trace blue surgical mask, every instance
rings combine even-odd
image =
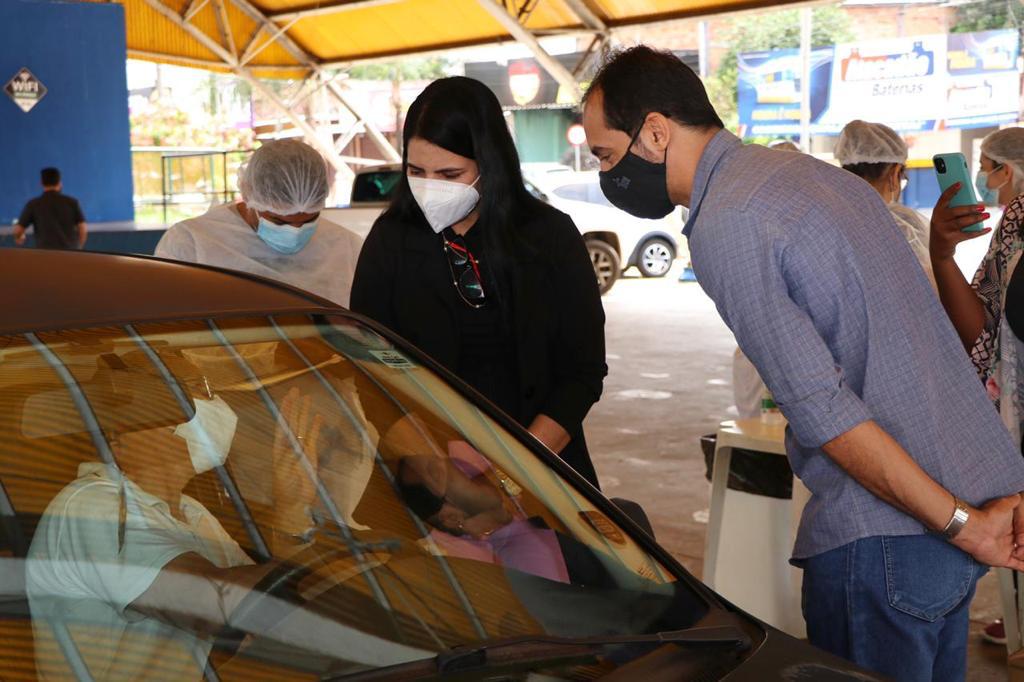
[[[975,181],[975,185],[980,201],[987,206],[997,206],[999,203],[998,198],[999,188],[992,189],[988,187],[988,180],[989,174],[983,170],[979,169],[976,175]]]
[[[293,227],[289,225],[277,225],[260,216],[256,235],[275,251],[288,255],[296,254],[304,248],[312,238],[317,228],[318,221],[314,220],[298,227]]]

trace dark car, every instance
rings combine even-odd
[[[0,679],[138,679],[553,680],[873,680],[850,665],[772,629],[722,600],[687,572],[622,512],[502,413],[423,354],[380,326],[301,291],[248,275],[142,257],[0,249],[0,291],[5,291],[0,343]]]

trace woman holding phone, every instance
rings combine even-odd
[[[357,264],[350,307],[387,326],[435,358],[493,402],[595,486],[599,483],[584,440],[582,420],[600,396],[605,375],[604,311],[588,251],[571,218],[532,196],[524,186],[518,155],[496,96],[481,81],[453,76],[432,82],[410,106],[403,131],[403,174],[390,205],[369,232]]]
[[[1024,129],[1015,127],[991,133],[982,141],[980,167],[974,184],[984,205],[952,207],[948,205],[960,187],[954,184],[940,196],[932,215],[930,239],[930,254],[940,298],[1008,430],[1017,442],[1021,442],[1024,407],[1024,374],[1019,372],[1018,358],[1024,359],[1024,269],[1017,267],[1024,249]],[[953,258],[957,244],[993,231],[963,232],[964,228],[988,217],[984,206],[1004,206],[989,249],[971,283],[967,282]],[[985,628],[984,635],[990,642],[1007,643],[1004,622],[996,621]],[[1004,599],[1004,612],[1010,617],[1009,604]],[[1009,646],[1015,649],[1021,646],[1019,638]]]

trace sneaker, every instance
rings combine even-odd
[[[984,628],[982,632],[982,638],[986,641],[991,643],[1005,646],[1007,642],[1003,620],[999,619],[991,623]]]

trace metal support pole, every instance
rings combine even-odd
[[[803,152],[810,153],[811,149],[810,128],[811,67],[812,33],[812,7],[803,7],[800,11],[801,35],[801,45],[800,49],[801,63],[801,87],[800,91],[801,103],[800,132],[800,146]]]
[[[701,79],[707,78],[709,74],[709,29],[707,21],[700,21],[698,24],[698,47],[699,75]]]

